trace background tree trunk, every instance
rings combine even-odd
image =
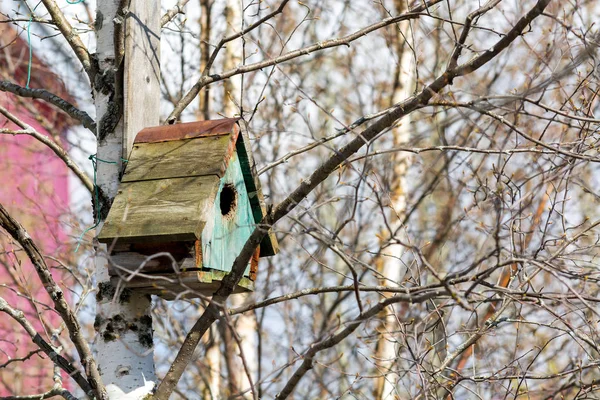
[[[399,325],[398,320],[401,316],[405,304],[392,304],[381,313],[382,323],[376,346],[375,359],[378,363],[380,376],[375,383],[374,397],[378,400],[393,399],[401,395],[397,391],[397,384],[398,375],[393,372],[398,354]],[[406,215],[407,205],[407,172],[410,166],[410,154],[405,152],[394,152],[391,158],[393,165],[393,171],[389,196],[389,217],[391,231],[397,235],[397,239],[405,241],[405,227],[401,224]],[[408,46],[406,38],[410,33],[411,27],[409,22],[405,21],[395,26],[394,44],[397,60],[395,83],[391,101],[392,105],[397,103],[410,96],[415,87],[415,66],[414,59],[415,55]],[[406,248],[403,244],[393,243],[383,250],[383,254],[376,260],[376,265],[382,276],[381,285],[401,285],[405,275],[409,272],[402,260]],[[408,114],[392,131],[393,147],[404,146],[409,142],[411,130],[411,118]],[[403,0],[394,0],[395,14],[399,14],[406,9]]]
[[[228,329],[233,328],[238,337],[241,348],[234,340],[229,347],[237,349],[235,360],[231,365],[236,369],[229,371],[230,378],[241,393],[248,392],[242,397],[247,398],[256,398],[257,394],[250,391],[258,369],[257,350],[258,346],[256,313],[250,311],[239,315],[236,319],[234,325]],[[242,76],[238,75],[224,81],[223,114],[228,117],[243,116],[243,95]],[[242,4],[241,0],[226,0],[225,17],[227,28],[225,36],[229,36],[244,29]],[[243,39],[228,43],[225,52],[224,70],[230,70],[243,64],[244,54]],[[244,305],[253,303],[255,298],[254,293],[242,293],[231,296],[231,306],[235,308]],[[248,369],[246,372],[243,362]],[[241,129],[245,128],[241,122]]]

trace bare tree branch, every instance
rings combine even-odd
[[[176,15],[184,13],[184,9],[185,5],[190,1],[188,0],[179,0],[175,6],[167,11],[162,17],[161,20],[161,27],[163,27],[169,23]]]
[[[288,381],[284,387],[277,395],[274,399],[286,399],[293,391],[303,376],[312,368],[315,355],[321,351],[335,346],[355,331],[364,321],[377,315],[382,310],[389,305],[399,301],[405,296],[399,295],[382,300],[375,306],[362,313],[355,319],[345,323],[345,327],[340,331],[319,342],[311,344],[308,350],[302,355],[303,361],[301,365]],[[413,300],[416,304],[434,297],[428,295],[416,296]]]
[[[42,255],[25,229],[14,219],[10,215],[4,207],[0,203],[0,226],[21,245],[24,250],[31,261],[44,288],[52,300],[57,311],[65,323],[72,341],[76,348],[93,393],[87,393],[91,397],[95,397],[99,399],[105,399],[105,390],[94,357],[84,336],[77,318],[66,301],[62,290],[56,283]]]
[[[44,89],[38,89],[26,88],[7,81],[0,81],[0,91],[9,92],[22,97],[40,99],[45,101],[53,105],[73,118],[81,122],[84,127],[85,127],[93,133],[96,134],[96,122],[85,112],[80,110],[67,101]]]
[[[15,396],[3,396],[1,400],[39,400],[53,398],[57,396],[60,396],[67,400],[79,400],[68,391],[68,390],[60,388],[54,388],[44,393],[31,395]]]
[[[442,0],[431,0],[399,16],[388,18],[368,26],[342,38],[328,40],[321,42],[296,50],[289,52],[275,58],[255,63],[240,66],[232,70],[217,74],[204,75],[200,78],[179,102],[166,120],[166,123],[173,124],[183,111],[194,99],[199,93],[202,88],[212,83],[227,79],[233,76],[258,70],[275,65],[322,50],[342,46],[350,46],[350,43],[365,36],[370,33],[385,27],[405,20],[416,19],[424,15],[422,11]]]
[[[48,11],[54,23],[60,31],[67,42],[81,63],[88,77],[92,88],[95,84],[95,77],[97,72],[97,68],[94,63],[87,49],[80,38],[54,0],[42,0],[42,2]]]
[[[82,390],[89,395],[93,393],[93,391],[89,383],[77,369],[61,355],[57,353],[55,349],[41,337],[27,319],[22,311],[19,311],[11,307],[6,300],[0,297],[0,311],[6,314],[19,323],[31,338],[33,342],[37,344],[42,351],[59,367],[75,380]]]

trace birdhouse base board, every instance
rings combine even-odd
[[[110,276],[121,276],[126,278],[131,274],[138,272],[146,274],[167,274],[175,272],[173,262],[174,261],[178,271],[194,270],[197,269],[196,259],[189,256],[189,252],[185,254],[172,251],[162,251],[163,255],[157,256],[158,252],[154,254],[146,254],[135,252],[124,252],[112,254],[108,270]],[[144,265],[143,269],[140,272],[140,265]],[[171,255],[170,258],[167,253]]]
[[[112,277],[111,282],[116,285],[119,284],[140,293],[155,295],[167,300],[198,298],[202,296],[212,296],[216,290],[220,287],[222,281],[227,273],[215,270],[199,270],[197,271],[188,271],[177,273],[163,273],[154,276],[136,277],[127,282],[118,277]],[[244,276],[235,288],[233,293],[242,293],[254,291],[254,282]]]

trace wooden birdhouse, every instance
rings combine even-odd
[[[210,295],[218,288],[222,279],[231,269],[235,258],[254,229],[264,216],[264,204],[249,145],[244,138],[235,119],[222,119],[147,128],[137,134],[119,189],[98,238],[99,242],[106,243],[111,253],[109,272],[115,280],[122,279],[130,289],[172,299],[178,296],[197,297],[198,293]],[[277,243],[273,235],[269,233],[261,243],[237,288],[236,292],[253,291],[259,256],[270,256],[277,252]]]

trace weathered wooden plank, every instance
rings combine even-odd
[[[190,257],[179,260],[175,259],[175,268],[172,263],[173,259],[165,255],[164,256],[154,257],[134,252],[124,252],[114,254],[111,258],[111,263],[109,267],[109,276],[121,276],[126,278],[133,273],[152,274],[169,274],[174,272],[176,267],[180,271],[186,271],[195,269],[194,259]],[[140,268],[143,263],[143,269]]]
[[[214,175],[222,177],[226,169],[228,160],[233,150],[233,146],[230,142],[231,134],[156,143],[136,143],[132,150],[122,182],[196,176]]]
[[[120,282],[127,287],[133,289],[137,292],[149,294],[157,295],[167,300],[172,300],[176,298],[195,298],[200,294],[206,296],[212,295],[220,286],[221,282],[227,273],[220,271],[191,271],[178,274],[174,273],[170,274],[162,274],[147,278],[137,277],[128,282]],[[242,278],[234,290],[234,293],[249,292],[254,290],[254,283],[247,278]],[[118,283],[120,278],[112,278],[115,284]]]
[[[189,241],[199,239],[207,217],[212,208],[219,182],[218,176],[211,176],[193,177],[121,183],[119,193],[113,203],[106,221],[98,237],[100,242],[109,243],[116,238],[123,242],[142,241],[164,242],[169,241]]]
[[[160,6],[148,6],[147,0],[131,0],[128,5],[129,11],[125,24],[124,92],[124,126],[126,134],[123,143],[123,155],[129,155],[136,134],[145,127],[158,125],[160,112],[160,25],[161,13]],[[112,21],[105,21],[105,23],[112,23]]]
[[[117,253],[111,256],[109,268],[109,276],[122,276],[127,277],[130,272],[139,271],[141,265],[144,264],[143,273],[163,272],[166,269],[167,257],[164,257],[149,259],[149,256],[134,252],[120,252],[122,253]],[[113,264],[118,265],[118,268],[113,266]]]
[[[191,241],[187,242],[183,241],[169,242],[159,242],[161,243],[143,241],[142,242],[130,243],[126,243],[118,242],[115,246],[111,246],[111,254],[113,255],[120,252],[135,252],[147,256],[153,255],[159,252],[169,252],[177,260],[190,256],[190,255],[194,250],[195,241]]]
[[[133,243],[125,245],[117,246],[122,250],[118,251],[114,250],[110,257],[109,274],[112,276],[128,276],[129,271],[137,271],[145,274],[150,273],[172,273],[176,271],[184,271],[187,269],[197,269],[202,267],[201,255],[195,259],[190,257],[194,256],[196,244],[193,240],[189,242]],[[144,268],[140,270],[141,264],[144,264]],[[166,253],[170,254],[170,257],[165,254]]]

